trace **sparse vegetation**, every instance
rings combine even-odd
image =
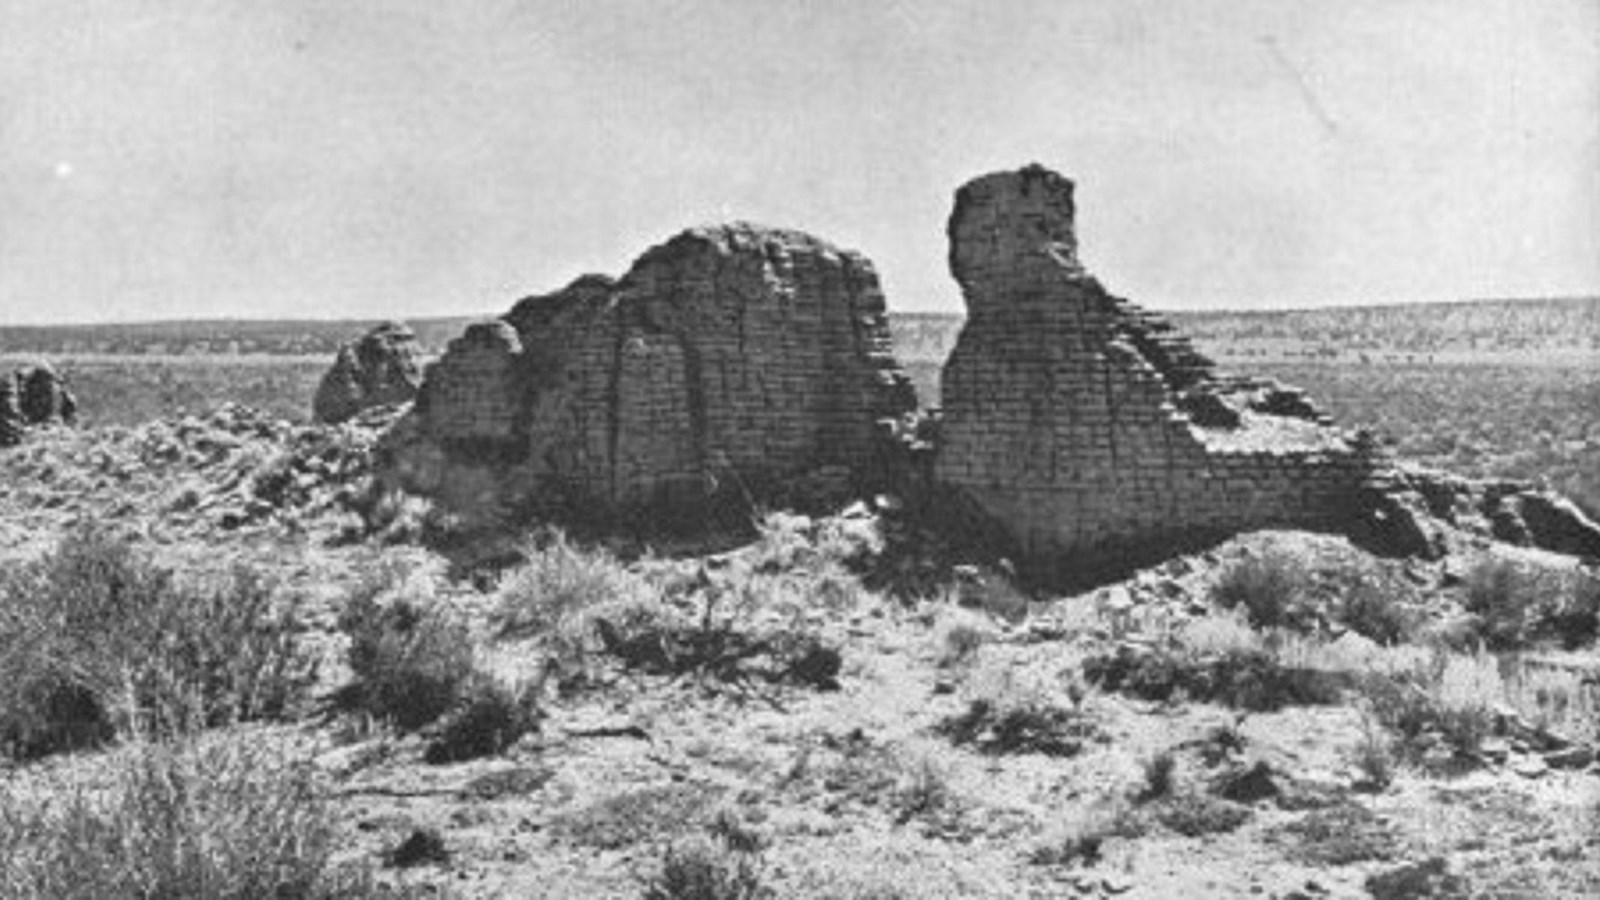
[[[756,854],[735,850],[711,840],[700,840],[670,844],[663,856],[659,873],[647,882],[643,894],[644,900],[759,900],[773,894],[764,884],[764,866]]]
[[[1292,627],[1306,628],[1313,624],[1313,617],[1307,603],[1307,582],[1298,562],[1290,557],[1281,555],[1249,556],[1226,568],[1212,590],[1212,601],[1225,610],[1243,609],[1251,625],[1257,628]]]
[[[129,896],[200,900],[261,900],[405,896],[380,889],[363,870],[337,867],[331,860],[336,846],[333,812],[311,768],[281,741],[243,734],[163,745],[136,741],[102,760],[103,773],[40,772],[0,789],[0,894],[18,900],[92,900]]]
[[[457,762],[502,753],[525,735],[537,729],[540,716],[534,696],[527,686],[513,687],[481,673],[475,676],[463,690],[463,697],[446,716],[437,736],[430,742],[425,752],[425,760],[431,763]]]
[[[1081,753],[1089,743],[1102,738],[1092,717],[1077,704],[1062,703],[1049,689],[1039,685],[1017,683],[1007,673],[976,689],[964,711],[941,722],[936,730],[960,746],[971,746],[983,753],[996,754],[1034,753],[1050,756],[1069,757]]]
[[[340,628],[351,636],[347,656],[356,680],[345,690],[347,705],[406,729],[416,729],[435,721],[462,700],[474,674],[475,644],[467,624],[428,596],[418,597],[403,594],[384,598],[382,582],[359,591],[352,597],[341,617]]]
[[[1486,559],[1467,573],[1461,605],[1480,622],[1479,636],[1491,650],[1516,650],[1538,642],[1556,642],[1570,649],[1592,642],[1600,625],[1600,576],[1579,570],[1553,571],[1502,559]]]
[[[11,755],[26,759],[103,742],[115,735],[166,737],[213,725],[291,715],[314,675],[312,664],[295,644],[292,625],[275,607],[271,588],[258,573],[240,567],[220,576],[185,581],[150,561],[125,539],[87,527],[64,536],[53,553],[0,579],[0,738]]]

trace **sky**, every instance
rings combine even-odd
[[[1600,294],[1600,0],[450,0],[0,0],[0,324],[199,318],[362,318],[492,314],[591,270],[620,275],[644,249],[690,226],[739,219],[809,231],[875,261],[892,310],[960,312],[961,295],[946,271],[945,223],[955,188],[982,173],[1039,161],[1076,181],[1080,257],[1110,290],[1159,309],[1266,308],[1385,302]]]

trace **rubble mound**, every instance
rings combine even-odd
[[[1005,529],[1023,562],[1039,575],[1121,555],[1135,548],[1265,526],[1316,526],[1344,521],[1375,463],[1366,447],[1338,430],[1299,392],[1267,381],[1225,377],[1164,319],[1109,293],[1085,271],[1076,256],[1073,183],[1037,165],[980,177],[959,189],[948,227],[951,271],[962,290],[970,314],[943,372],[945,406],[934,477],[964,494]]]
[[[338,352],[334,364],[321,380],[313,400],[313,411],[316,421],[331,424],[343,423],[368,408],[409,402],[414,399],[422,379],[416,336],[410,328],[399,322],[387,322],[374,327],[357,341],[343,345]]]
[[[500,319],[470,326],[427,371],[413,413],[388,435],[382,468],[396,487],[435,497],[454,510],[492,520],[532,509],[577,511],[611,517],[646,511],[697,517],[711,503],[768,499],[810,479],[810,489],[847,488],[873,476],[887,422],[915,411],[915,394],[891,354],[883,297],[874,268],[866,258],[802,233],[741,223],[686,231],[643,254],[620,280],[591,274],[552,294],[525,298]]]
[[[77,403],[61,376],[47,363],[36,363],[0,377],[0,447],[14,446],[20,442],[29,427],[76,424]]]

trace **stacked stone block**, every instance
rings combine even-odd
[[[960,189],[949,225],[951,269],[965,296],[970,316],[944,370],[944,411],[934,477],[966,493],[1008,533],[1030,566],[1049,571],[1139,546],[1260,526],[1333,524],[1348,515],[1350,502],[1373,463],[1297,394],[1268,384],[1219,378],[1210,363],[1160,318],[1107,293],[1075,259],[1072,182],[1039,166],[979,178]],[[1190,413],[1195,408],[1219,410],[1222,427],[1209,427]]]
[[[413,331],[402,323],[390,322],[374,327],[357,341],[341,347],[331,368],[322,378],[313,399],[313,414],[318,422],[342,423],[370,407],[409,402],[414,398],[422,380],[416,336]]]
[[[426,467],[435,482],[452,478],[451,464],[474,465],[488,442],[501,460],[506,489],[559,494],[611,512],[656,503],[689,503],[719,494],[755,499],[774,484],[826,467],[864,468],[877,454],[881,422],[915,411],[915,394],[891,355],[883,295],[870,262],[802,233],[736,224],[691,230],[647,251],[621,280],[587,275],[557,293],[524,299],[499,322],[473,326],[427,374],[417,409],[418,432],[444,451],[445,465]],[[428,493],[452,493],[427,483],[410,486]]]

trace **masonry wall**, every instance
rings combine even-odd
[[[645,253],[622,279],[587,276],[555,294],[525,299],[499,323],[473,326],[428,373],[419,405],[423,433],[447,452],[434,480],[451,478],[451,466],[481,463],[486,440],[502,458],[506,485],[541,486],[605,509],[723,494],[759,496],[770,483],[828,466],[860,467],[875,457],[876,421],[914,411],[915,395],[891,356],[884,301],[874,270],[864,258],[800,233],[745,225],[690,230]]]
[[[1071,182],[1040,168],[978,178],[960,191],[950,225],[952,271],[963,288],[970,315],[943,373],[945,407],[934,471],[938,480],[962,490],[1003,527],[1035,566],[1115,554],[1131,546],[1277,524],[1309,525],[1338,522],[1372,466],[1361,452],[1313,412],[1290,417],[1262,411],[1284,405],[1269,384],[1223,381],[1164,321],[1106,292],[1076,261]],[[1199,426],[1190,410],[1214,408],[1226,413],[1229,427]]]

